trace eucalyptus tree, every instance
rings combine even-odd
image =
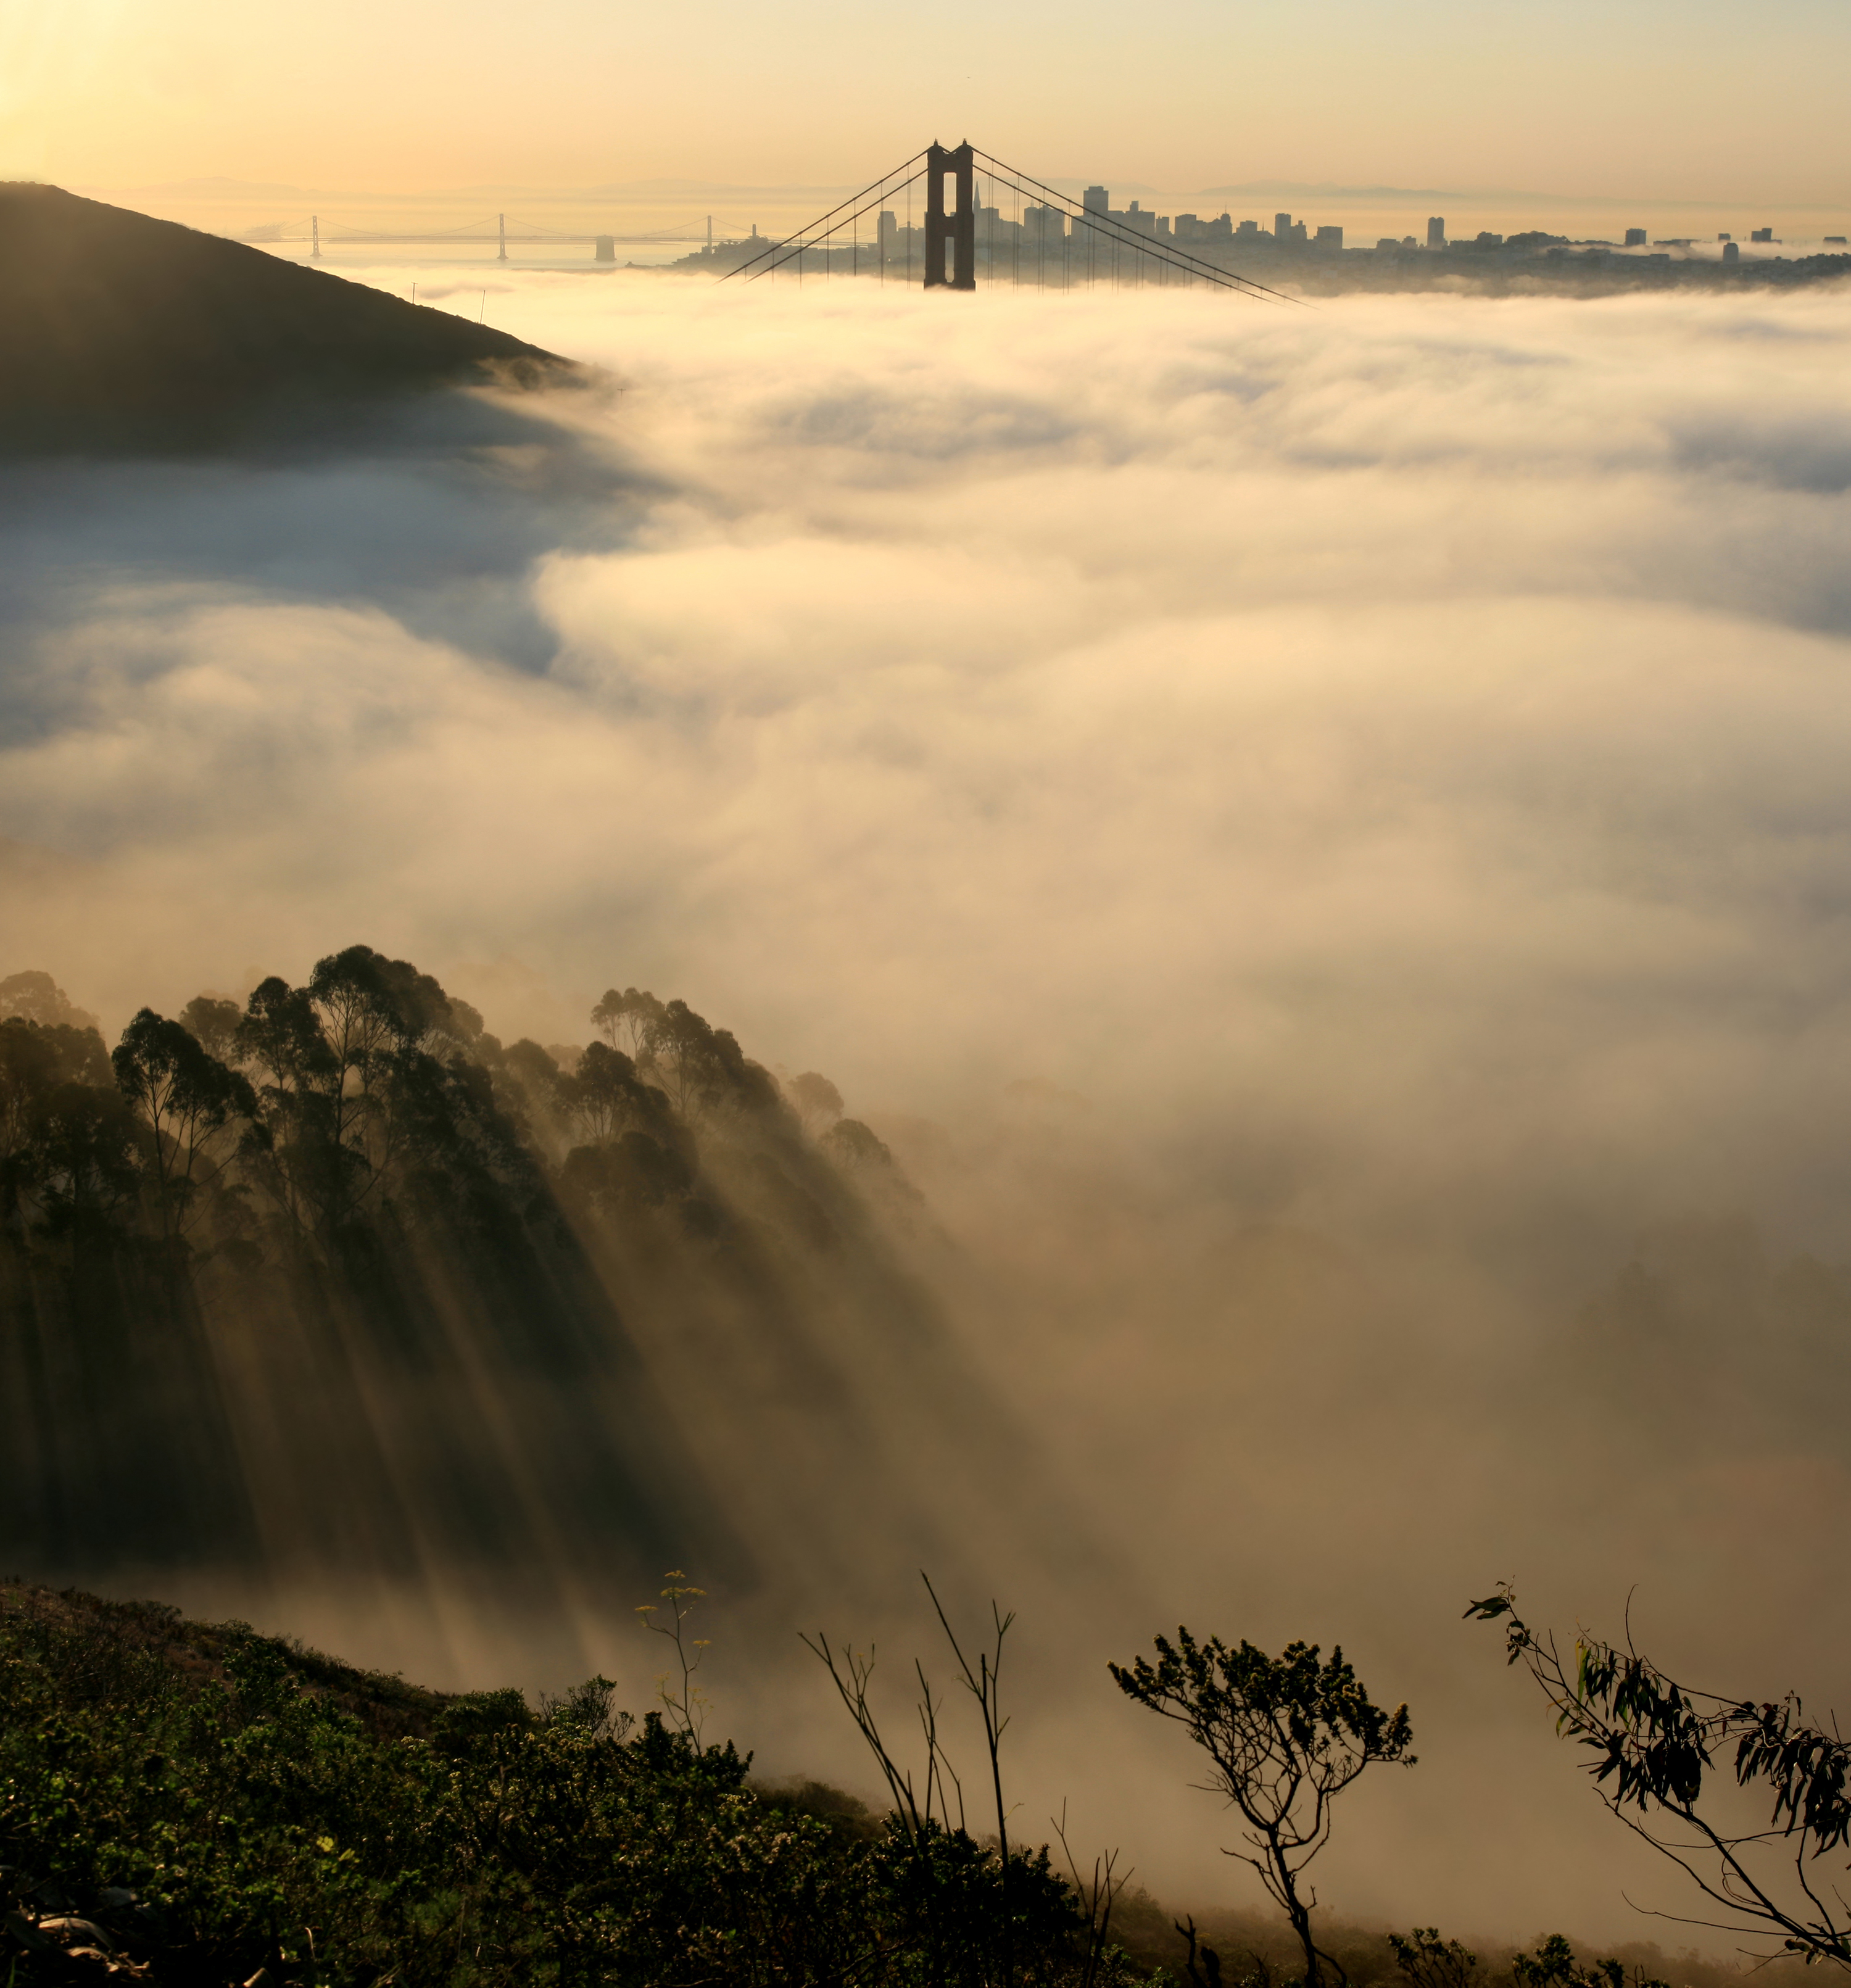
[[[239,1129],[257,1116],[256,1096],[248,1079],[211,1055],[187,1027],[144,1006],[129,1024],[110,1059],[117,1087],[147,1126],[148,1199],[170,1272],[179,1270],[207,1207],[223,1188],[236,1153]]]
[[[1108,1665],[1113,1678],[1128,1698],[1182,1726],[1211,1760],[1211,1789],[1222,1794],[1242,1819],[1244,1848],[1224,1852],[1250,1865],[1290,1923],[1303,1951],[1305,1988],[1320,1988],[1327,1978],[1348,1981],[1343,1966],[1316,1945],[1309,1917],[1318,1901],[1302,1875],[1329,1840],[1335,1800],[1373,1763],[1414,1764],[1407,1706],[1390,1712],[1376,1706],[1338,1648],[1322,1662],[1318,1646],[1295,1641],[1276,1659],[1245,1640],[1231,1648],[1214,1637],[1199,1644],[1186,1628],[1179,1628],[1176,1644],[1156,1638],[1157,1662],[1139,1657],[1130,1666]]]
[[[1851,1907],[1820,1860],[1851,1848],[1851,1741],[1808,1719],[1797,1694],[1768,1702],[1711,1692],[1674,1680],[1635,1648],[1579,1632],[1570,1654],[1547,1631],[1535,1631],[1516,1614],[1515,1591],[1507,1586],[1468,1605],[1465,1618],[1504,1624],[1507,1663],[1525,1668],[1555,1716],[1558,1732],[1593,1754],[1586,1767],[1607,1809],[1643,1841],[1685,1873],[1702,1902],[1691,1924],[1776,1939],[1788,1952],[1851,1969]],[[1731,1814],[1730,1782],[1768,1804],[1765,1824]]]

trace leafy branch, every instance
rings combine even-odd
[[[1535,1632],[1517,1614],[1514,1590],[1502,1584],[1493,1594],[1469,1604],[1464,1619],[1503,1622],[1508,1663],[1526,1668],[1556,1713],[1556,1730],[1596,1755],[1588,1768],[1603,1802],[1634,1834],[1684,1871],[1721,1917],[1683,1919],[1718,1930],[1780,1936],[1784,1950],[1851,1969],[1851,1910],[1836,1885],[1820,1881],[1817,1859],[1851,1840],[1851,1742],[1807,1721],[1798,1694],[1761,1702],[1694,1689],[1669,1678],[1627,1639],[1621,1646],[1582,1633],[1566,1656],[1551,1632]],[[1734,1829],[1704,1810],[1719,1770],[1744,1790],[1758,1787],[1771,1801],[1769,1825],[1761,1829]]]

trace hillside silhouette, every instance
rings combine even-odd
[[[14,451],[214,448],[355,401],[491,379],[533,380],[566,363],[507,334],[225,240],[39,184],[0,184],[0,445]]]

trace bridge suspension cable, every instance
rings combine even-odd
[[[1045,205],[1057,204],[1069,219],[1150,260],[1181,269],[1188,275],[1219,286],[1292,304],[1303,301],[1135,229],[1106,211],[1092,209],[984,152],[974,149],[974,155],[991,168],[988,176],[1030,198],[1039,192]]]
[[[753,282],[796,259],[801,269],[801,257],[806,251],[818,248],[910,185],[923,175],[924,151],[906,161],[824,215],[728,270],[719,280],[725,282],[741,274]]]
[[[910,189],[925,179],[927,194],[924,238],[924,276],[926,286],[975,288],[978,256],[976,179],[1008,189],[1040,215],[1032,235],[1022,219],[1003,222],[1012,243],[1012,271],[1018,281],[1023,240],[1033,240],[1038,282],[1045,267],[1052,216],[1059,215],[1059,271],[1062,287],[1071,286],[1074,246],[1085,238],[1089,280],[1097,247],[1110,247],[1114,281],[1122,259],[1128,255],[1138,270],[1152,265],[1184,279],[1275,302],[1303,306],[1303,301],[1129,223],[1124,217],[1088,205],[966,142],[954,150],[935,144],[905,161],[812,221],[735,264],[719,279],[758,281],[795,263],[800,278],[812,252],[821,254],[823,276],[829,276],[845,245],[850,248],[850,274],[860,274],[860,222],[904,192],[909,194],[905,238],[909,279],[918,233],[913,226]],[[889,238],[877,224],[875,233],[875,272],[885,276]],[[998,267],[993,206],[980,209],[992,220],[985,261],[993,277]],[[947,185],[955,186],[955,205],[947,205]]]

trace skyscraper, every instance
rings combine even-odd
[[[1444,217],[1429,217],[1427,225],[1426,245],[1430,251],[1444,249],[1446,245],[1445,225]]]

